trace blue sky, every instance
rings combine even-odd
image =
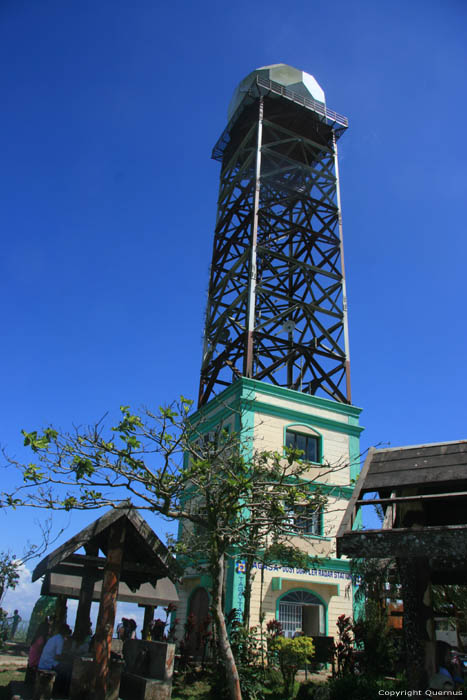
[[[363,448],[380,442],[401,445],[466,438],[465,302],[467,159],[463,122],[466,113],[467,5],[463,0],[384,0],[265,2],[172,2],[105,0],[3,0],[0,7],[1,114],[0,213],[2,247],[1,442],[13,454],[22,455],[20,431],[52,423],[63,428],[92,422],[121,404],[158,405],[179,395],[197,396],[202,330],[217,197],[218,164],[210,160],[210,151],[225,125],[227,106],[236,84],[255,67],[283,61],[313,74],[326,92],[328,106],[349,117],[350,127],[339,146],[350,329],[353,400],[363,410]],[[26,539],[35,540],[34,513],[0,513],[0,549],[21,549]],[[67,537],[91,519],[88,515],[72,514]],[[168,528],[155,524],[161,535]]]

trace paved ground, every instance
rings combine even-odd
[[[331,676],[331,669],[322,669],[322,670],[310,672],[309,670],[306,675],[304,670],[299,670],[296,676],[296,680],[300,682],[304,682],[306,680],[315,682],[319,683],[324,682]]]

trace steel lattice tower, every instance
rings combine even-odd
[[[237,378],[245,376],[312,394],[320,394],[350,404],[350,374],[345,283],[337,150],[337,141],[348,126],[347,119],[326,108],[323,91],[312,76],[282,63],[253,71],[238,87],[231,102],[229,123],[213,150],[213,158],[221,163],[219,197],[206,314],[199,400],[201,406]]]

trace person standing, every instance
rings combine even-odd
[[[21,617],[18,613],[18,609],[15,609],[13,615],[11,619],[10,635],[10,639],[13,640],[17,630],[18,625],[22,618]]]

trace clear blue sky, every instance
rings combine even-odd
[[[467,4],[462,0],[384,0],[265,2],[156,2],[152,0],[1,0],[0,9],[1,114],[0,209],[2,244],[1,443],[13,454],[22,455],[20,431],[53,423],[63,428],[94,421],[121,404],[158,405],[180,394],[196,397],[200,362],[202,328],[216,208],[219,165],[210,159],[211,149],[226,123],[227,106],[236,85],[251,69],[283,61],[313,74],[325,90],[328,106],[348,116],[351,128],[339,143],[354,403],[363,408],[363,448],[379,442],[401,445],[465,438],[466,354],[467,325],[465,320],[467,152],[464,123],[467,112]],[[20,549],[35,533],[32,513],[0,513],[0,549]],[[67,538],[91,516],[73,515]]]

